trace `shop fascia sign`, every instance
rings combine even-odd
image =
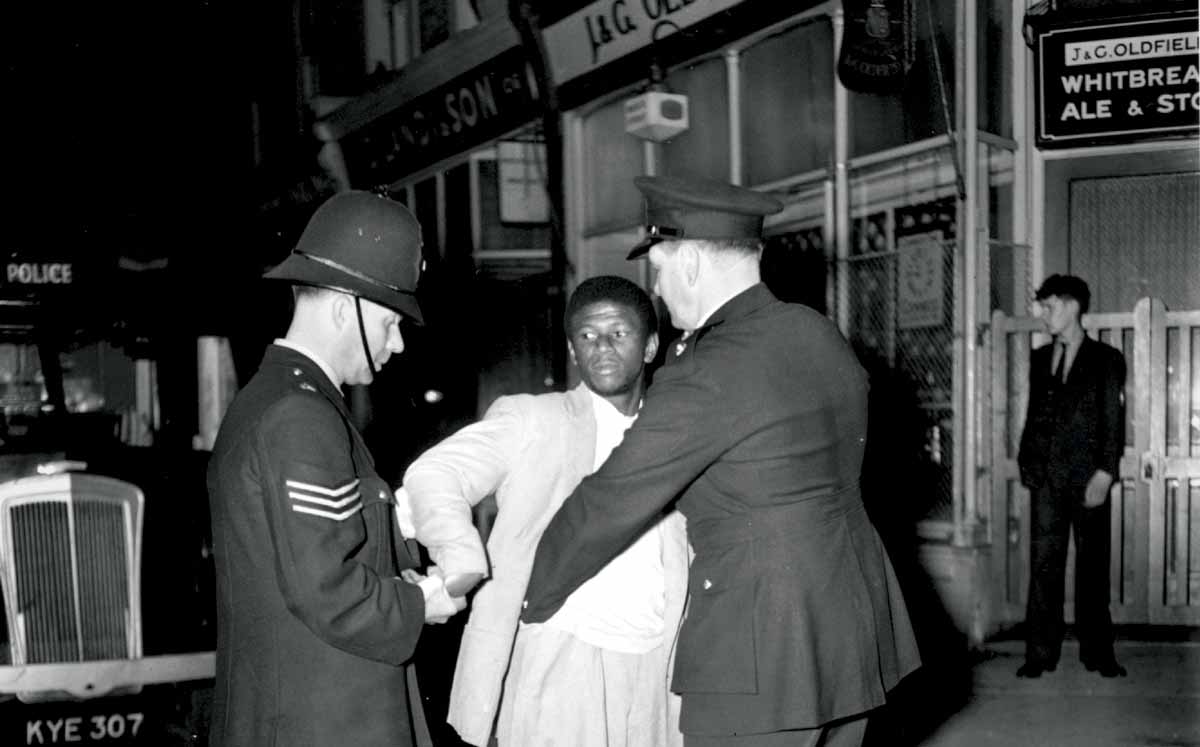
[[[1111,143],[1193,133],[1200,131],[1200,34],[1195,13],[1190,16],[1135,20],[1049,29],[1041,32],[1036,41],[1037,81],[1037,144],[1044,148],[1074,146],[1089,143]]]
[[[544,26],[542,31],[552,79],[557,86],[589,73],[672,34],[739,4],[743,0],[598,0]]]
[[[532,72],[521,47],[515,47],[413,99],[399,108],[340,138],[341,149],[351,181],[356,186],[372,186],[389,183],[421,169],[490,141],[528,122],[536,116],[538,95]]]

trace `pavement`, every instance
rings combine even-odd
[[[978,652],[970,669],[969,691],[956,708],[949,709],[914,743],[926,747],[1200,747],[1200,644],[1195,631],[1187,631],[1181,640],[1117,640],[1117,660],[1128,669],[1128,677],[1107,679],[1085,670],[1078,660],[1078,643],[1066,641],[1057,670],[1032,680],[1016,678],[1015,672],[1023,660],[1023,643],[1014,640],[991,643]]]
[[[980,649],[968,651],[951,635],[940,636],[944,644],[938,657],[909,677],[893,692],[888,708],[872,721],[866,747],[1200,747],[1200,628],[1118,628],[1117,659],[1128,671],[1128,677],[1107,679],[1085,670],[1078,660],[1078,643],[1069,638],[1064,644],[1057,670],[1032,680],[1014,676],[1024,657],[1019,630],[1010,632],[1007,639],[989,641]],[[449,682],[457,631],[449,625],[427,627],[430,640],[423,644],[430,666],[417,665],[436,747],[466,747],[443,721]]]

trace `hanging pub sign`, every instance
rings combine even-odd
[[[844,0],[845,18],[845,29],[838,60],[838,76],[845,87],[852,90],[871,93],[890,93],[901,87],[915,57],[915,41],[913,31],[913,6],[911,0]]]
[[[1123,142],[1164,136],[1193,134],[1200,130],[1200,34],[1195,13],[1150,19],[1126,20],[1041,30],[1034,47],[1037,67],[1037,145],[1044,148],[1065,147],[1083,144]]]
[[[496,138],[528,122],[536,111],[538,95],[523,49],[514,47],[396,109],[341,137],[339,141],[349,178],[354,185],[384,184]]]

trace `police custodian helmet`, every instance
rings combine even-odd
[[[290,255],[279,265],[265,274],[266,278],[283,280],[298,284],[323,287],[361,297],[398,312],[420,325],[424,321],[415,295],[422,265],[420,224],[407,207],[388,198],[364,191],[347,191],[333,195],[315,211]]]

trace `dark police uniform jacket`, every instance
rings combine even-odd
[[[781,303],[760,283],[727,302],[693,335],[672,345],[646,396],[640,416],[608,461],[567,499],[541,539],[527,593],[526,622],[543,622],[561,605],[566,596],[634,538],[677,496],[695,553],[689,579],[689,604],[677,641],[673,688],[682,694],[681,731],[694,735],[743,735],[817,726],[882,705],[886,691],[919,665],[915,640],[894,572],[865,511],[858,486],[867,424],[867,375],[831,321],[807,307]]]
[[[217,663],[211,746],[294,747],[305,745],[405,747],[414,743],[405,662],[411,658],[425,619],[422,589],[397,577],[400,570],[418,564],[395,528],[390,488],[376,473],[367,448],[352,425],[342,395],[314,361],[286,347],[270,346],[258,372],[231,404],[217,438],[208,473],[212,517],[218,603]]]

